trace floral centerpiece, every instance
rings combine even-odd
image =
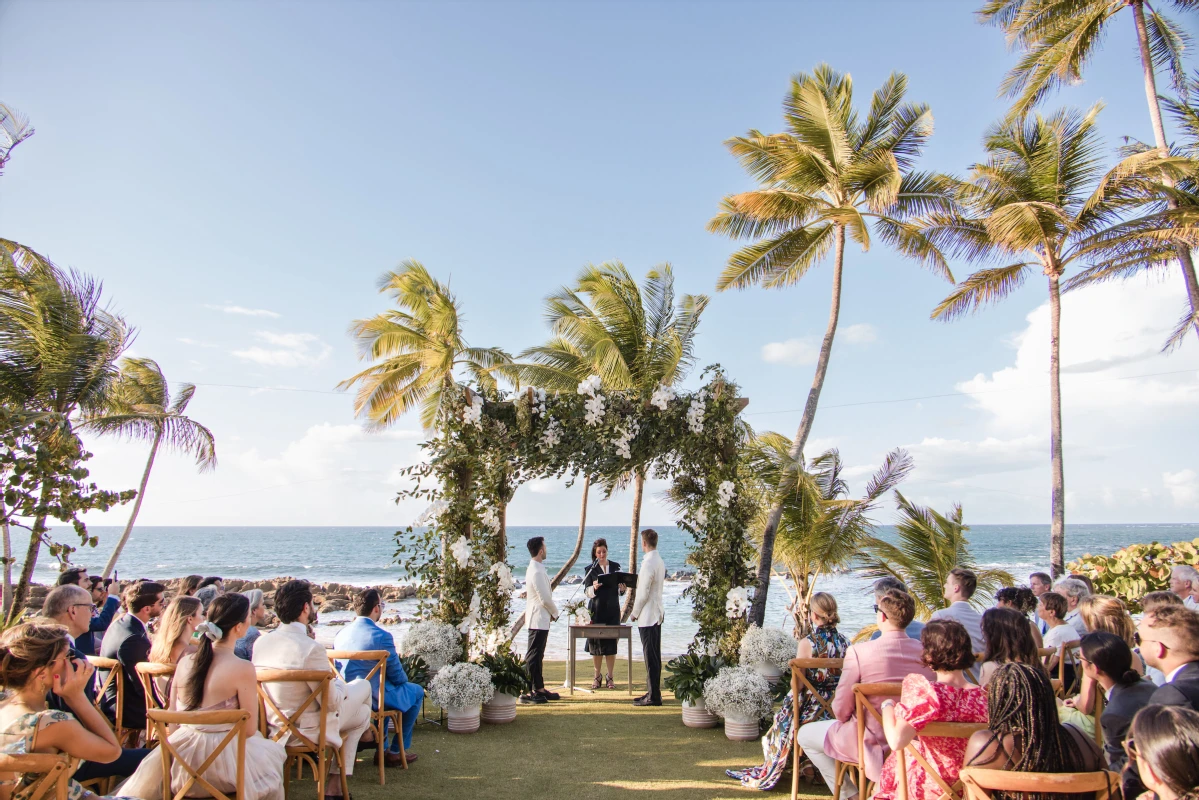
[[[565,613],[574,620],[573,624],[580,625],[591,625],[591,616],[589,611],[586,606],[586,602],[582,600],[577,599],[567,603],[564,607]]]
[[[772,709],[770,686],[766,679],[748,667],[723,667],[717,676],[707,681],[704,687],[704,697],[708,710],[725,718],[725,730],[727,738],[746,741],[758,738],[759,719],[768,715]]]
[[[671,660],[666,666],[669,673],[664,682],[666,688],[672,692],[682,705],[682,715],[684,723],[687,727],[702,728],[716,727],[717,718],[707,709],[704,697],[704,686],[707,681],[717,676],[725,662],[717,656],[688,653]]]
[[[493,698],[494,691],[491,674],[485,667],[469,662],[462,662],[443,667],[430,683],[427,695],[433,703],[447,710],[448,731],[459,733],[477,732],[479,726],[481,706]]]
[[[445,666],[460,660],[462,656],[462,638],[459,632],[454,626],[433,620],[416,622],[406,633],[401,643],[401,653],[406,656],[417,656],[426,664],[430,673],[436,673]]]
[[[780,630],[762,628],[755,625],[750,627],[741,642],[739,652],[741,665],[754,669],[769,680],[777,679],[788,665],[790,660],[796,656],[797,648],[795,640],[788,634]]]
[[[513,721],[516,716],[516,701],[520,695],[532,690],[532,680],[524,661],[521,657],[510,652],[494,652],[485,654],[476,662],[490,673],[494,696],[482,706],[482,721],[492,724],[500,724]]]

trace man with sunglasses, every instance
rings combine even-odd
[[[1159,606],[1145,614],[1137,627],[1135,638],[1142,656],[1148,665],[1160,670],[1166,677],[1166,682],[1152,694],[1151,704],[1186,706],[1199,711],[1199,613],[1178,605]]]

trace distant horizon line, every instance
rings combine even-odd
[[[270,528],[347,529],[378,528],[395,529],[395,524],[359,525],[306,525],[288,524],[266,525],[230,524],[196,525],[192,524],[153,524],[135,526],[134,530],[152,528]],[[1067,531],[1070,526],[1105,527],[1140,526],[1145,527],[1184,526],[1199,526],[1199,521],[1177,522],[1129,522],[1090,523],[1080,522],[1067,524]],[[1051,523],[975,523],[967,526],[970,530],[986,527],[1048,527]],[[522,528],[554,528],[577,527],[577,522],[559,525],[540,524],[536,525],[508,525],[507,529]],[[123,530],[125,525],[88,524],[88,529],[107,528]],[[617,525],[588,525],[586,529],[617,528],[628,530],[628,526]],[[679,528],[676,524],[653,523],[641,527]],[[894,527],[893,523],[880,523],[879,527]]]

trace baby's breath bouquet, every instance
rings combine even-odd
[[[788,634],[778,629],[765,629],[753,624],[742,639],[740,647],[740,663],[746,667],[761,664],[771,665],[781,670],[787,667],[791,659],[796,657],[797,646],[795,640]]]
[[[432,681],[427,694],[433,703],[443,708],[470,708],[480,706],[490,700],[494,693],[491,673],[485,667],[469,662],[461,662],[443,668]]]
[[[707,681],[704,687],[704,698],[708,710],[723,717],[741,720],[758,720],[770,714],[772,707],[769,682],[748,667],[726,667],[721,669],[717,676]]]
[[[401,643],[401,653],[406,656],[419,656],[427,665],[431,672],[462,659],[462,639],[460,633],[454,626],[432,620],[415,623],[406,633]]]

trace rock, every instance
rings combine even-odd
[[[396,614],[388,614],[381,617],[379,623],[381,625],[398,625],[402,623],[403,619],[398,613]]]
[[[333,598],[326,602],[322,603],[319,607],[319,613],[325,613],[335,611],[343,611],[349,609],[349,602],[343,598]]]
[[[332,626],[342,626],[347,624],[351,620],[341,619],[339,620],[331,620],[324,623],[325,625]]]
[[[576,585],[581,584],[583,580],[582,576],[575,575],[571,575],[564,578],[561,585]]]

